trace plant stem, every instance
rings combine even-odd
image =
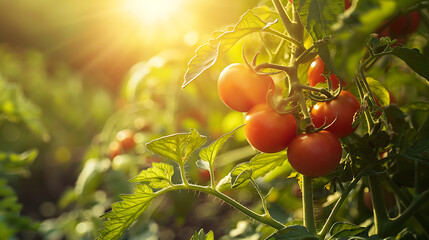
[[[230,197],[218,191],[207,186],[203,186],[192,184],[186,185],[180,184],[182,185],[175,185],[171,187],[165,188],[155,193],[156,195],[160,195],[167,192],[177,190],[190,190],[207,193],[219,198],[244,214],[255,220],[265,224],[275,229],[279,230],[285,227],[284,225],[268,216],[264,214],[259,214],[246,207]]]
[[[287,31],[287,32],[291,32],[292,22],[287,15],[284,9],[284,8],[281,3],[280,0],[272,0],[273,3],[281,19],[281,20]]]
[[[371,166],[369,165],[363,169],[353,180],[342,192],[340,197],[334,206],[322,229],[318,234],[320,239],[324,239],[324,238],[333,224],[335,217],[340,208],[342,204],[346,199],[351,190],[353,190],[356,185],[361,179],[366,172],[366,170]]]
[[[302,193],[303,207],[304,221],[304,225],[308,230],[310,233],[317,234],[314,216],[313,201],[312,178],[307,176],[303,176],[302,181]]]
[[[288,41],[292,43],[298,47],[300,48],[304,48],[304,45],[300,42],[282,33],[272,29],[268,28],[267,29],[263,31],[272,34]]]
[[[419,161],[415,161],[414,164],[414,182],[415,194],[418,195],[419,195],[421,190],[420,187],[420,173],[419,175],[420,169],[420,165]]]
[[[391,221],[390,220],[390,224],[386,230],[390,235],[393,232],[399,231],[403,225],[409,218],[415,214],[421,205],[429,200],[429,190],[426,190],[421,194],[416,197],[407,207],[405,211],[399,216]],[[423,225],[423,227],[426,232],[427,225]]]
[[[384,179],[391,188],[394,193],[399,200],[402,204],[402,205],[406,207],[410,205],[412,200],[411,199],[408,195],[403,192],[392,180],[387,174],[384,174]],[[416,220],[423,230],[426,236],[429,238],[429,229],[426,228],[429,226],[429,222],[427,221],[425,216],[418,212],[415,212],[414,215],[415,220]]]
[[[380,177],[378,176],[370,176],[368,177],[373,206],[374,222],[374,223],[376,234],[380,234],[382,236],[387,233],[386,232],[386,228],[389,223],[391,220],[389,219],[385,204],[382,187],[380,181]]]
[[[271,217],[268,210],[266,203],[266,200],[257,184],[255,183],[254,179],[250,178],[250,180],[252,184],[257,191],[258,194],[261,199],[261,200],[265,214],[267,217]]]
[[[212,189],[215,189],[215,182],[213,166],[210,166],[210,185]]]
[[[182,179],[182,181],[185,186],[189,186],[189,184],[186,178],[184,166],[184,164],[179,164],[181,177]]]
[[[296,88],[299,88],[311,91],[318,92],[324,95],[328,98],[332,99],[333,97],[331,93],[325,89],[323,88],[314,87],[306,85],[301,84],[297,85],[299,84],[295,85]]]

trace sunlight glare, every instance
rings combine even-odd
[[[123,4],[124,14],[128,15],[131,18],[133,18],[138,21],[141,25],[145,26],[153,24],[156,24],[161,21],[165,22],[171,19],[177,15],[180,10],[181,0],[126,0]]]

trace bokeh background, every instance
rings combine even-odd
[[[0,131],[0,152],[5,155],[2,175],[10,189],[15,209],[23,219],[1,221],[0,227],[3,231],[0,238],[37,239],[94,239],[101,222],[97,217],[108,210],[111,202],[119,200],[118,195],[132,191],[126,181],[142,169],[150,165],[144,143],[163,134],[171,134],[178,131],[188,131],[190,127],[200,128],[202,132],[216,137],[222,133],[221,120],[227,110],[210,90],[197,91],[198,86],[188,88],[187,93],[180,88],[188,63],[198,46],[207,41],[216,29],[225,29],[235,23],[246,10],[255,6],[259,2],[254,0],[238,0],[233,2],[225,0],[105,0],[83,1],[79,0],[53,1],[0,0],[0,87],[3,97],[0,101],[1,112]],[[136,149],[113,161],[109,157],[108,146],[120,129],[131,129],[137,133],[136,138],[138,142]],[[183,216],[189,214],[190,208],[179,207],[170,202],[163,210],[184,209],[184,213],[176,219],[169,218],[159,221],[168,224],[174,223],[179,230],[185,225]],[[171,228],[162,239],[180,238]],[[220,106],[220,111],[209,113],[207,105]],[[184,229],[188,237],[196,229]],[[224,120],[227,130],[235,126]],[[206,95],[205,100],[195,101],[198,96]],[[15,157],[20,164],[9,164]],[[229,119],[241,119],[238,114]]]

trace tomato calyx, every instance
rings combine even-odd
[[[245,56],[244,50],[245,48],[245,44],[243,44],[242,51],[242,57],[244,62],[251,71],[252,71],[256,74],[262,76],[271,75],[275,75],[280,73],[287,67],[279,65],[267,63],[265,63],[258,65],[256,64],[257,60],[257,58],[261,52],[259,51],[256,53],[252,59],[252,61],[250,64],[249,62]],[[272,69],[279,68],[280,71],[274,72],[262,72],[263,69],[267,69],[270,68],[274,68]],[[276,66],[274,67],[268,67],[270,66]]]

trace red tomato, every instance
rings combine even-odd
[[[133,131],[128,129],[126,129],[119,131],[116,135],[116,139],[120,144],[123,150],[126,151],[130,150],[135,147],[136,144],[134,140],[134,133]]]
[[[220,73],[218,81],[218,93],[223,102],[230,108],[236,111],[243,112],[247,112],[254,106],[261,103],[265,103],[268,91],[270,90],[274,90],[274,83],[271,77],[267,75],[262,76],[255,73],[244,64],[236,63],[228,66]]]
[[[342,91],[339,96],[332,100],[327,102],[319,102],[312,108],[311,112],[311,116],[313,123],[317,128],[322,127],[326,122],[326,126],[331,124],[335,119],[335,122],[329,127],[326,130],[331,132],[339,138],[345,137],[353,133],[356,127],[353,127],[352,124],[354,115],[360,108],[360,104],[356,97],[351,93],[346,91]]]
[[[351,1],[352,0],[344,0],[345,9],[346,11],[349,7],[350,9],[351,3],[352,5]]]
[[[118,141],[114,141],[110,143],[108,149],[108,155],[111,160],[112,160],[117,156],[123,153],[123,151],[121,145]]]
[[[315,86],[319,83],[327,82],[324,76],[322,75],[324,71],[324,63],[320,57],[317,57],[310,65],[310,66],[308,70],[308,77],[309,85],[311,86]],[[336,75],[332,74],[331,73],[330,78],[331,82],[334,89],[337,89],[339,86],[339,80]],[[344,87],[344,83],[343,80],[341,83],[342,83]]]
[[[383,195],[385,204],[387,209],[390,209],[396,206],[396,201],[394,193],[391,192],[383,188]],[[372,195],[368,187],[364,189],[363,198],[364,204],[368,209],[372,211],[373,209],[372,199]]]
[[[271,153],[278,152],[286,148],[291,140],[296,136],[297,126],[296,122],[292,114],[280,114],[267,104],[259,104],[252,108],[247,114],[244,121],[246,125],[244,127],[245,136],[250,144],[255,148],[262,152]]]
[[[311,177],[319,177],[327,175],[335,169],[339,165],[342,154],[342,148],[340,142],[335,135],[327,131],[322,131],[311,133],[298,135],[289,144],[287,152],[288,160],[291,165],[295,170],[303,175]]]
[[[210,181],[210,176],[211,178],[209,170],[202,169],[198,169],[198,178],[201,182],[206,183]]]
[[[409,13],[399,17],[389,26],[393,34],[398,35],[407,35],[412,33],[416,31],[420,23],[420,15],[418,11],[413,11]]]

